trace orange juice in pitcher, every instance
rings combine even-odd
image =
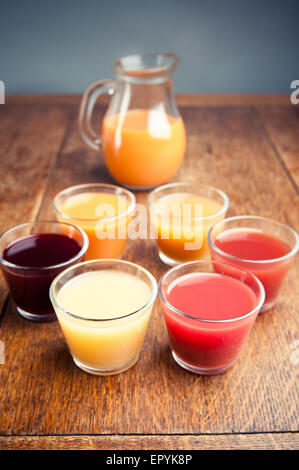
[[[172,89],[172,74],[177,63],[177,58],[172,54],[147,54],[130,56],[117,61],[114,68],[116,77],[115,81],[105,80],[96,83],[89,88],[83,96],[80,108],[79,124],[82,136],[89,146],[97,150],[101,150],[104,155],[107,168],[117,182],[134,189],[146,189],[157,186],[166,182],[172,178],[180,166],[184,157],[186,141],[185,128],[176,106]],[[91,121],[93,106],[98,96],[104,92],[113,96],[103,121],[100,137],[92,128]]]

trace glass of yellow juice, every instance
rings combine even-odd
[[[153,306],[157,293],[157,284],[152,274],[142,267],[133,263],[121,260],[104,259],[87,261],[76,265],[64,271],[54,279],[50,289],[50,297],[66,341],[75,364],[86,372],[97,375],[112,375],[120,373],[132,367],[138,360]]]
[[[152,191],[148,198],[148,202],[150,209],[151,223],[154,230],[154,235],[157,240],[160,259],[166,264],[171,266],[184,262],[210,258],[209,250],[207,240],[207,234],[211,226],[224,218],[229,204],[228,196],[221,190],[208,186],[191,183],[174,183],[161,186]]]
[[[68,222],[80,227],[88,235],[89,241],[89,246],[85,258],[86,260],[104,258],[119,258],[124,253],[127,236],[127,226],[132,217],[136,203],[135,196],[130,191],[114,185],[101,183],[95,183],[91,184],[83,184],[70,187],[57,194],[53,201],[52,206],[54,210],[58,221]]]

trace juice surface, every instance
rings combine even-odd
[[[228,230],[218,235],[215,240],[215,245],[224,252],[243,259],[254,260],[265,260],[278,258],[287,254],[290,250],[290,246],[284,241],[274,236],[254,230],[242,229],[235,229],[233,230]]]
[[[172,283],[168,288],[167,299],[170,304],[182,312],[196,318],[190,318],[172,311],[169,307],[162,304],[171,347],[175,354],[185,363],[207,373],[216,373],[230,367],[237,358],[252,326],[257,313],[244,318],[222,323],[205,322],[199,319],[212,320],[226,320],[233,319],[250,312],[256,306],[257,300],[255,294],[249,287],[237,279],[222,274],[212,273],[193,273],[181,277]]]
[[[186,193],[180,193],[161,197],[154,206],[154,210],[152,211],[153,223],[158,235],[158,245],[160,249],[167,257],[176,261],[187,261],[205,258],[209,258],[209,252],[207,240],[207,234],[210,227],[219,220],[223,219],[226,214],[214,215],[220,211],[222,206],[216,201],[212,199]],[[207,217],[215,215],[208,219],[195,220],[194,217]],[[155,210],[162,211],[161,215]],[[180,214],[179,218],[176,214]]]
[[[16,241],[8,246],[3,253],[3,258],[8,261],[19,266],[34,267],[44,267],[51,266],[62,263],[69,260],[79,253],[81,247],[77,241],[65,235],[56,233],[43,233],[31,235]]]
[[[145,306],[151,296],[151,289],[144,281],[131,274],[114,270],[105,270],[81,274],[66,283],[58,294],[58,303],[63,309],[87,320],[81,320],[65,314],[56,307],[56,312],[65,337],[73,357],[85,366],[104,371],[108,370],[119,369],[137,360],[143,341],[151,311],[152,305],[139,312],[124,318],[118,318],[135,312]],[[90,319],[101,319],[107,321],[94,321]]]
[[[174,217],[177,217],[178,213],[181,214],[181,221],[185,213],[187,217],[199,217],[197,216],[207,217],[215,214],[221,209],[221,205],[218,202],[206,197],[199,196],[187,193],[177,193],[175,194],[167,195],[160,198],[156,204],[155,203],[155,208],[162,211],[162,210],[166,212]],[[190,210],[189,208],[184,211],[184,205],[190,206]],[[198,211],[197,206],[199,206],[199,213]],[[179,207],[180,211],[176,212]]]
[[[252,289],[242,282],[232,277],[214,273],[208,274],[197,273],[183,276],[170,285],[168,296],[168,302],[180,311],[193,317],[212,320],[221,320],[239,317],[251,311],[254,307],[256,303],[256,297]],[[187,317],[184,321],[188,321]]]
[[[181,118],[174,118],[161,111],[153,110],[136,109],[127,111],[124,115],[116,115],[108,116],[103,120],[102,132],[106,162],[108,168],[113,177],[120,183],[134,187],[153,187],[167,182],[177,171],[182,161],[185,150],[186,140],[184,124]]]
[[[259,278],[264,286],[266,297],[263,309],[267,309],[269,305],[273,304],[278,294],[284,279],[290,267],[292,259],[290,258],[267,263],[267,260],[271,260],[282,257],[290,252],[290,246],[284,241],[272,235],[251,229],[241,228],[243,229],[235,229],[224,231],[217,236],[214,242],[217,247],[224,252],[242,259],[251,261],[245,262],[231,258],[229,262],[249,271]],[[215,251],[211,250],[212,258],[225,261],[228,261],[224,256]],[[264,260],[264,263],[256,262]]]
[[[89,237],[89,247],[86,253],[85,259],[112,258],[117,258],[121,256],[125,248],[126,236],[126,227],[129,220],[128,216],[116,218],[115,217],[125,212],[128,208],[128,203],[124,197],[102,192],[97,193],[91,192],[85,192],[69,197],[60,208],[60,212],[74,218],[70,220],[60,215],[58,216],[59,220],[69,221],[83,229]],[[99,231],[102,231],[102,239],[99,235]],[[100,224],[107,218],[107,223]]]
[[[60,291],[58,297],[58,303],[65,310],[74,314],[85,318],[102,319],[110,319],[124,316],[137,311],[145,305],[150,298],[151,294],[150,288],[145,282],[130,274],[114,270],[104,270],[81,274],[66,283]]]
[[[95,219],[113,216],[108,211],[108,206],[107,208],[107,212],[105,212],[105,205],[110,205],[114,215],[119,215],[120,212],[127,209],[127,204],[125,198],[112,194],[104,192],[83,192],[70,197],[64,202],[60,211],[72,217],[84,219]],[[102,207],[104,211],[100,211]]]

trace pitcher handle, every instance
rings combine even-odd
[[[88,89],[84,93],[80,104],[79,113],[79,129],[83,139],[92,149],[97,150],[102,150],[102,140],[101,135],[97,134],[93,128],[91,123],[93,111],[96,102],[99,96],[105,94],[112,96],[116,90],[116,86],[113,80],[101,80],[90,85]]]

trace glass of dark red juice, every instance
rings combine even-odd
[[[49,288],[54,278],[62,271],[68,267],[84,260],[84,256],[88,246],[88,238],[84,231],[73,225],[66,223],[42,221],[40,222],[27,223],[10,228],[0,235],[0,260],[2,271],[9,287],[12,296],[16,304],[17,311],[27,319],[35,321],[49,321],[57,319],[49,297]]]
[[[211,256],[213,260],[228,263],[251,272],[261,281],[264,287],[266,296],[264,304],[261,311],[265,311],[273,307],[299,246],[297,233],[289,226],[269,218],[258,216],[238,216],[225,219],[215,224],[210,230],[208,234],[208,240]]]

